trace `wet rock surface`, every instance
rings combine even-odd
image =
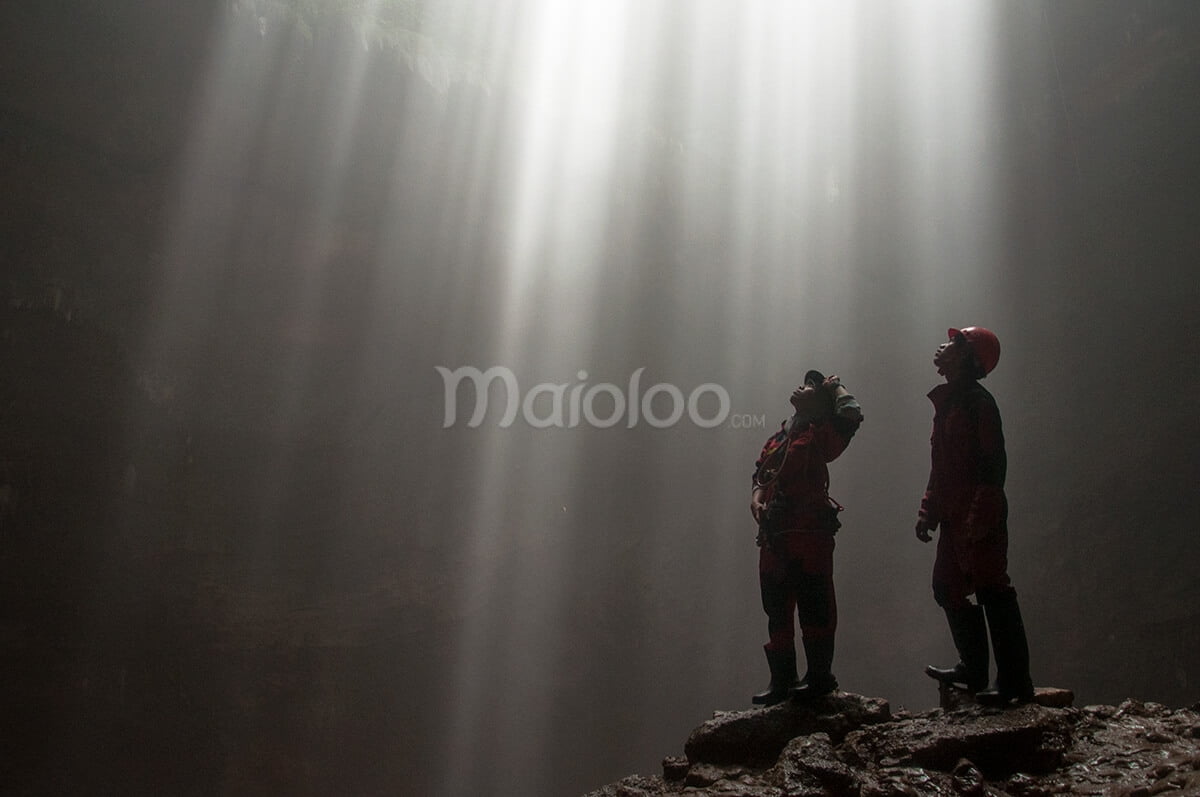
[[[952,771],[962,759],[970,760],[990,778],[1003,777],[1018,771],[1044,773],[1058,769],[1070,744],[1070,720],[1065,711],[1027,705],[1004,710],[984,711],[965,708],[950,712],[938,711],[903,722],[854,732],[842,747],[844,756],[855,765],[867,767],[876,762],[912,765],[939,771]]]
[[[755,712],[720,712],[692,732],[685,745],[685,756],[690,761],[711,764],[727,764],[768,765],[776,760],[789,742],[798,736],[823,732],[840,743],[849,731],[890,719],[890,712],[887,701],[844,693],[824,697],[805,705],[785,703]]]
[[[1071,707],[1069,690],[1040,690],[1034,703],[1000,709],[978,706],[963,693],[942,696],[943,707],[920,713],[892,712],[885,700],[842,692],[805,705],[783,704],[767,708],[718,713],[689,734],[683,755],[664,758],[662,776],[632,776],[598,789],[586,797],[646,797],[671,794],[710,795],[728,797],[883,797],[887,795],[970,795],[1038,797],[1045,795],[1113,795],[1200,794],[1200,704],[1180,709],[1130,699],[1118,706]]]

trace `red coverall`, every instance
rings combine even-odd
[[[932,466],[927,488],[918,513],[932,527],[941,526],[931,585],[938,605],[957,610],[971,605],[966,597],[975,592],[981,602],[1014,593],[1007,571],[1007,503],[1004,487],[1007,463],[1000,415],[993,396],[975,380],[938,385],[928,395],[935,408],[932,435]]]
[[[850,409],[819,421],[801,425],[788,436],[788,421],[766,443],[756,463],[755,479],[761,479],[762,464],[782,454],[781,446],[787,446],[786,458],[767,488],[766,502],[784,496],[787,508],[779,532],[760,542],[759,580],[763,607],[768,617],[769,641],[765,647],[768,651],[789,651],[795,649],[793,615],[798,615],[803,637],[807,640],[833,637],[836,627],[836,601],[832,577],[833,567],[834,534],[841,525],[836,516],[840,507],[828,497],[829,475],[827,465],[843,452],[862,421],[857,403],[850,397],[839,406]]]
[[[925,528],[941,527],[932,579],[935,599],[944,609],[961,660],[953,669],[927,668],[927,673],[944,683],[963,683],[979,701],[994,705],[1033,699],[1035,692],[1030,673],[1028,644],[1017,597],[1007,571],[1007,503],[1004,486],[1007,463],[999,412],[991,394],[972,379],[941,384],[928,394],[935,407],[932,441],[932,469],[919,514]],[[995,686],[987,690],[989,633],[993,647],[996,670]],[[974,592],[977,606],[966,598]]]

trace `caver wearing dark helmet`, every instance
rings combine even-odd
[[[808,371],[789,399],[795,412],[763,446],[753,476],[751,511],[759,529],[759,580],[763,607],[768,619],[769,640],[764,647],[772,678],[767,689],[751,698],[754,704],[773,705],[790,697],[805,698],[828,694],[839,686],[831,671],[836,627],[836,604],[832,577],[834,534],[841,525],[837,517],[841,507],[828,496],[828,464],[842,453],[862,421],[861,408],[835,375],[827,378],[817,371]],[[799,619],[808,669],[804,679],[798,679],[794,624]]]

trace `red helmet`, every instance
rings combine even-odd
[[[997,365],[1000,355],[1000,344],[996,335],[984,327],[970,326],[960,329],[948,329],[948,337],[952,338],[961,334],[968,343],[985,376],[991,372]]]

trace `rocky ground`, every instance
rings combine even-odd
[[[1005,709],[981,707],[959,692],[942,692],[942,707],[921,713],[893,712],[885,700],[841,692],[806,705],[786,703],[768,708],[719,713],[689,734],[682,757],[666,757],[661,776],[631,776],[593,792],[586,797],[641,797],[676,794],[734,797],[883,797],[887,795],[979,795],[984,796],[1099,795],[1129,797],[1162,793],[1200,795],[1200,704],[1181,709],[1129,699],[1118,706],[1071,707],[1072,695],[1065,690],[1039,689],[1037,702]]]

